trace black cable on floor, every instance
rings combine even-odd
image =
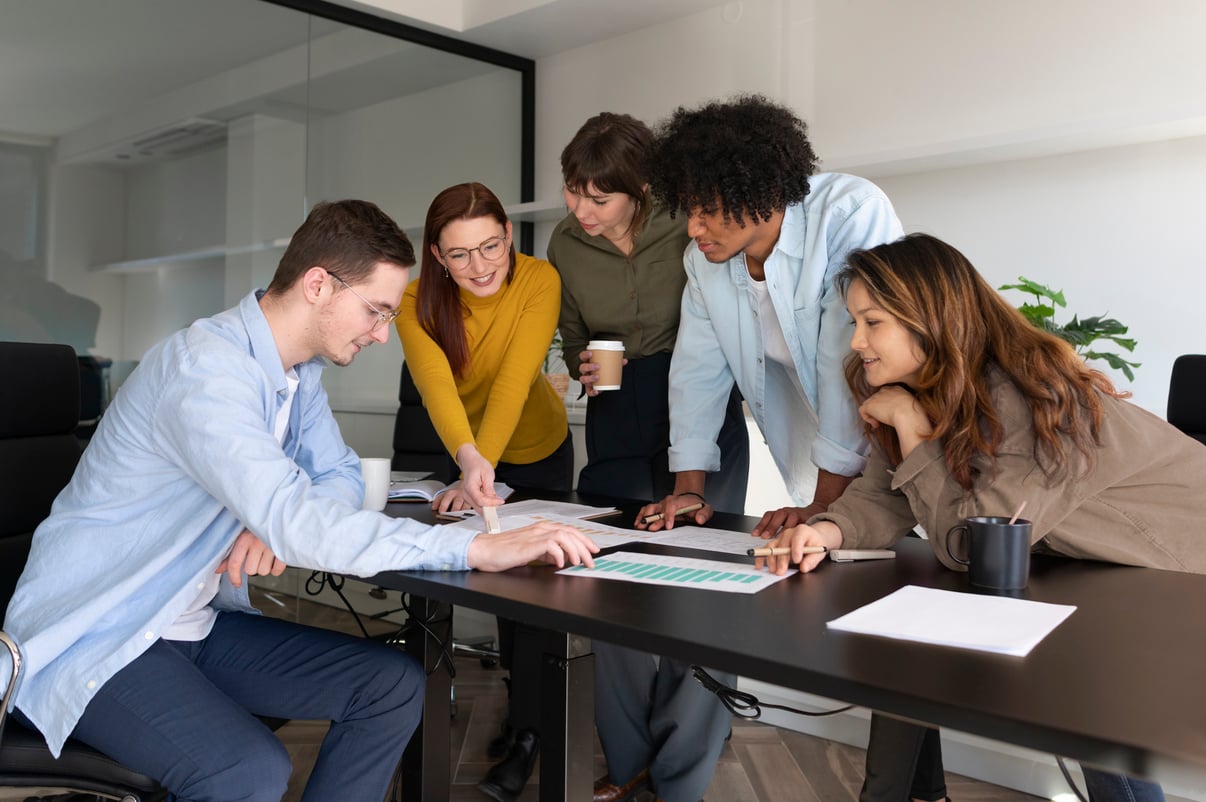
[[[734,715],[741,718],[755,720],[761,717],[763,708],[770,708],[810,717],[823,717],[851,710],[855,705],[849,705],[826,711],[807,711],[787,706],[761,702],[754,694],[740,691],[725,684],[714,678],[701,666],[691,664],[690,668],[696,680],[707,690],[715,694],[726,708]]]
[[[313,596],[319,595],[325,587],[330,587],[337,595],[351,614],[365,638],[371,638],[359,615],[344,594],[342,590],[346,580],[341,576],[321,571],[313,571],[304,586],[307,593]]]

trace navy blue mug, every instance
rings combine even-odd
[[[1018,519],[1011,523],[1008,517],[992,516],[968,517],[960,524],[950,529],[947,536],[946,548],[952,559],[968,567],[970,581],[973,586],[990,590],[1020,590],[1027,586],[1029,574],[1032,523],[1028,520]],[[958,555],[953,547],[958,531],[964,531],[966,544]]]

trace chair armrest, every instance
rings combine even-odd
[[[12,669],[11,676],[0,702],[0,740],[2,738],[8,711],[12,702],[20,671],[22,662],[20,651],[14,639],[5,632],[0,631],[0,643],[8,649],[11,659]]]

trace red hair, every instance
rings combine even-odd
[[[432,248],[438,248],[439,237],[446,226],[455,221],[491,217],[505,227],[509,221],[501,203],[492,191],[482,184],[474,182],[455,185],[440,192],[429,206],[425,222],[421,255],[421,269],[417,292],[417,317],[421,326],[443,350],[455,377],[462,376],[470,361],[464,323],[465,310],[460,298],[460,288],[448,275],[446,268],[435,257]],[[515,267],[515,253],[513,243],[509,255],[510,267],[505,281],[512,280]]]

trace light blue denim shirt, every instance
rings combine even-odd
[[[861,178],[823,172],[810,178],[811,191],[802,203],[787,207],[778,240],[764,266],[767,289],[807,399],[802,398],[788,372],[766,359],[757,297],[753,293],[743,253],[723,264],[709,264],[692,241],[683,254],[688,281],[683,295],[681,321],[670,373],[671,471],[720,469],[720,451],[715,442],[723,420],[726,399],[735,380],[753,414],[794,502],[803,505],[812,500],[803,496],[811,462],[821,469],[847,476],[859,473],[865,464],[866,444],[856,406],[844,379],[843,363],[850,351],[851,319],[832,280],[850,251],[898,239],[903,231],[890,203],[879,187]],[[819,435],[809,443],[797,432],[797,422],[812,418]]]
[[[289,565],[367,577],[387,569],[464,569],[471,534],[359,510],[364,492],[357,455],[344,444],[320,383],[321,359],[295,366],[300,380],[283,444],[276,439],[273,421],[287,394],[285,372],[269,326],[253,292],[236,308],[197,322],[151,349],[114,399],[71,480],[35,533],[31,555],[7,612],[4,628],[18,640],[26,664],[15,705],[42,731],[56,756],[98,687],[147,649],[195,597],[245,526]],[[214,608],[251,611],[246,584],[236,589],[224,575]],[[0,685],[8,681],[10,666],[0,664]]]

